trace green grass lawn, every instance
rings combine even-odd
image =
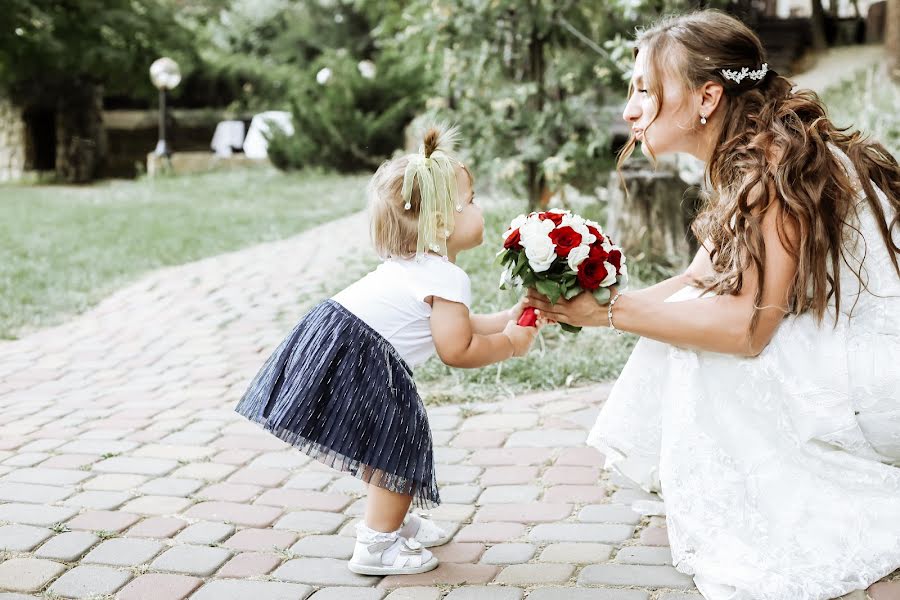
[[[266,241],[288,237],[316,225],[363,209],[366,178],[309,173],[286,174],[273,170],[245,170],[182,177],[105,182],[90,186],[0,185],[0,339],[12,339],[33,329],[56,324],[95,305],[99,300],[148,271],[165,266],[180,264]]]

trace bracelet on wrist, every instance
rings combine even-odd
[[[623,332],[615,327],[613,320],[613,307],[622,295],[621,293],[616,293],[614,297],[610,301],[608,305],[607,315],[610,328],[614,331],[620,336]]]

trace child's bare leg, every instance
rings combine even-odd
[[[374,530],[382,532],[393,532],[400,528],[411,504],[412,496],[398,493],[370,484],[368,490],[365,514],[365,525]]]

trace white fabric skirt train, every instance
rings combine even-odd
[[[895,299],[877,303],[877,310],[853,319],[842,317],[837,326],[817,324],[811,315],[788,318],[779,328],[770,344],[759,357],[749,358],[680,349],[647,339],[640,340],[600,414],[587,442],[605,453],[608,464],[649,491],[662,491],[674,565],[678,570],[693,575],[698,588],[708,600],[826,600],[865,587],[900,568],[900,412],[900,338],[896,329],[900,306]],[[667,301],[687,300],[698,295],[694,288],[686,288]]]

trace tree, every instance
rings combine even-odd
[[[126,92],[139,95],[143,89],[149,99],[156,93],[149,82],[148,69],[153,60],[164,54],[172,55],[188,71],[196,61],[188,32],[176,22],[174,0],[7,0],[5,8],[5,25],[0,30],[0,90],[25,107],[50,107],[56,112],[57,150],[56,169],[60,180],[72,182],[84,182],[94,178],[105,154],[101,111],[103,92]]]
[[[900,83],[900,0],[887,0],[885,41],[888,69],[894,79]]]

